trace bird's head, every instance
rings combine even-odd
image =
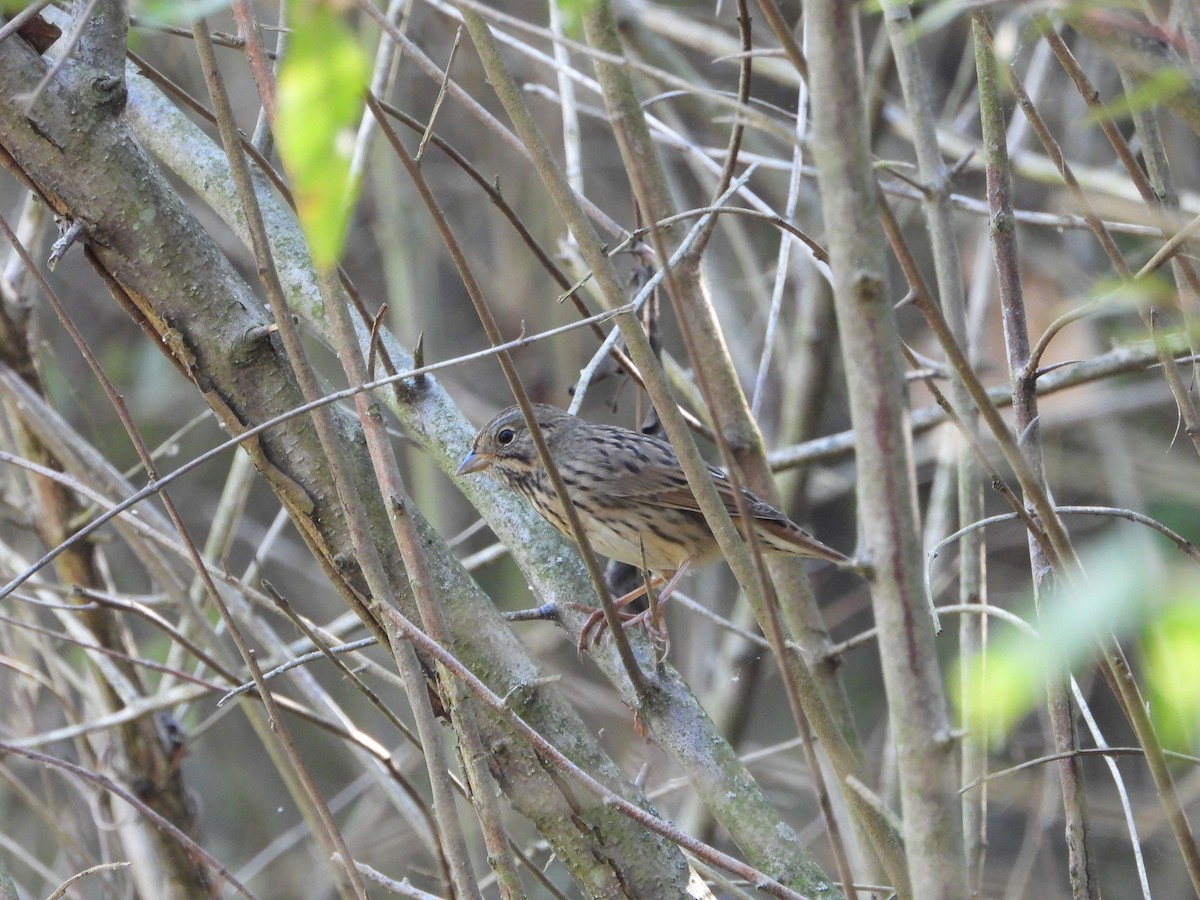
[[[540,465],[534,440],[519,408],[510,407],[497,415],[477,433],[471,449],[456,471],[458,476],[488,470],[507,478],[520,476],[533,470]],[[572,417],[556,407],[535,403],[534,410],[536,418],[549,446],[553,449],[556,436],[572,422]]]

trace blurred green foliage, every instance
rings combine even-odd
[[[316,265],[320,268],[334,267],[340,256],[358,188],[351,175],[351,160],[357,127],[362,114],[370,69],[367,55],[333,3],[292,0],[289,9],[292,31],[278,77],[276,137],[282,159],[290,177],[298,215]]]
[[[141,0],[131,5],[131,11],[144,25],[161,26],[185,26],[199,18],[206,17],[227,9],[230,5],[230,0]],[[20,8],[27,4],[19,1],[6,5]]]
[[[1165,564],[1146,552],[1143,544],[1114,538],[1102,542],[1084,557],[1084,575],[1067,589],[1042,596],[1040,617],[1030,611],[1026,619],[1037,628],[1038,636],[1001,624],[985,653],[959,665],[951,679],[951,692],[965,721],[974,722],[994,733],[1006,734],[1043,699],[1048,674],[1067,668],[1078,672],[1090,666],[1101,644],[1116,635],[1126,647],[1138,648],[1133,665],[1143,668],[1150,713],[1165,747],[1182,751],[1195,746],[1200,708],[1200,588],[1191,563]]]

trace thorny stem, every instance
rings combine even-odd
[[[240,146],[240,140],[224,84],[221,79],[206,22],[199,18],[193,26],[197,49],[230,165],[253,236],[255,254],[280,331],[288,348],[288,354],[307,399],[319,394],[313,375],[307,365],[299,339],[291,320],[271,257],[270,247],[255,197],[248,166]],[[346,861],[343,867],[355,895],[366,898],[366,888],[361,876],[349,861],[352,857],[330,812],[301,758],[288,738],[284,737],[280,735],[292,765],[303,786],[320,824],[316,835],[333,852],[339,852]],[[337,438],[325,409],[313,414],[323,445],[331,456],[337,456]],[[348,501],[352,483],[343,472],[340,495]],[[231,619],[226,623],[232,634],[236,634],[237,626]],[[330,459],[336,480],[340,470]],[[253,667],[257,680],[262,675]],[[267,689],[264,683],[259,689],[265,693]],[[357,508],[351,502],[346,508]],[[207,573],[201,568],[202,577]]]
[[[532,404],[512,360],[506,350],[495,356],[527,424],[542,464],[548,473],[586,567],[626,672],[639,694],[647,691],[649,684],[633,652],[618,612],[606,587],[603,575],[577,511],[538,425]],[[390,142],[425,203],[449,251],[490,343],[497,345],[503,343],[503,338],[486,298],[438,203],[415,162],[388,124],[381,111],[370,97],[368,102]]]

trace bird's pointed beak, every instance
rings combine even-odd
[[[493,459],[490,455],[477,453],[473,449],[464,459],[455,472],[455,476],[460,476],[481,471],[485,469],[491,465]]]

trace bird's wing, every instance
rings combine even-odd
[[[642,458],[632,453],[623,457],[620,466],[621,470],[613,480],[610,491],[617,497],[642,500],[668,508],[700,513],[700,508],[674,456],[669,459]],[[739,514],[733,486],[728,477],[721,469],[708,464],[708,471],[727,511],[733,516]],[[746,505],[753,518],[784,523],[789,521],[787,517],[748,491],[742,490]]]
[[[604,487],[614,498],[658,505],[662,507],[700,514],[700,508],[673,454],[668,456],[658,442],[640,447],[641,452],[623,452],[618,463],[620,470]],[[784,552],[793,552],[841,563],[848,558],[819,541],[781,512],[748,491],[742,490],[748,514],[758,525],[761,534],[773,536],[774,549]],[[709,465],[708,470],[724,506],[736,523],[739,519],[735,490],[727,475],[720,469]]]

